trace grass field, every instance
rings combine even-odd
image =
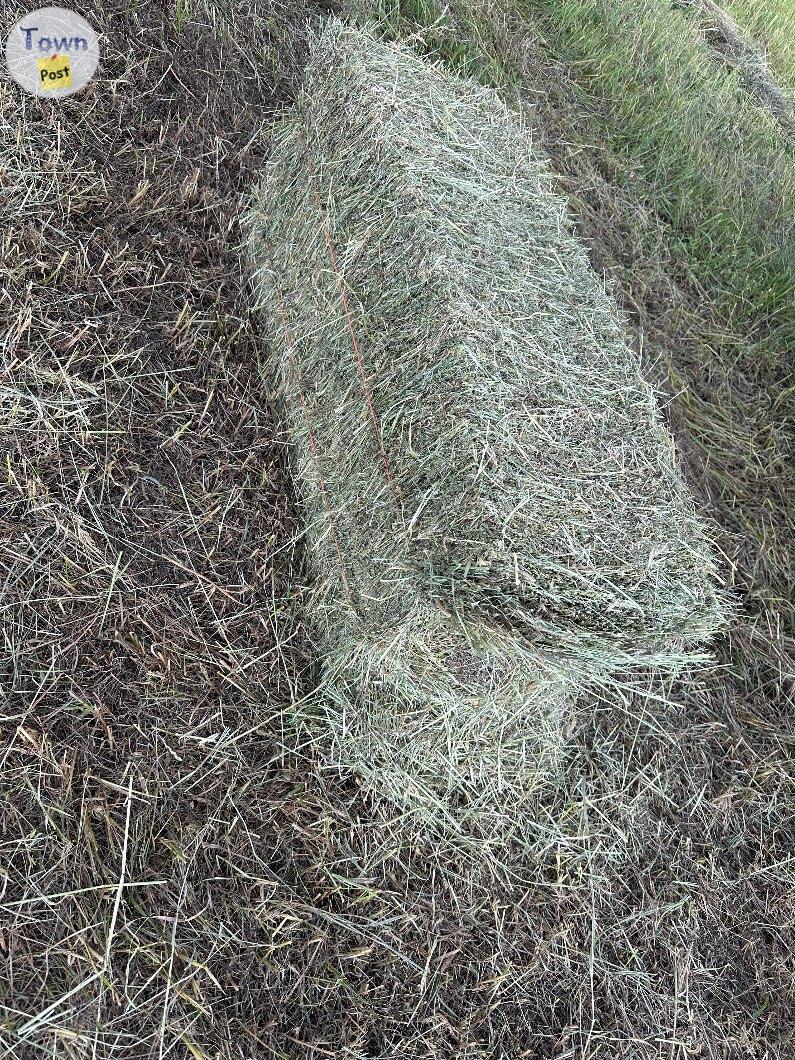
[[[207,3],[79,5],[105,39],[99,76],[84,95],[55,103],[24,98],[6,79],[0,83],[1,314],[0,665],[0,1056],[19,1058],[356,1058],[787,1060],[795,1056],[795,765],[792,448],[795,285],[793,143],[702,39],[693,11],[656,0],[474,0],[381,2],[387,31],[499,89],[524,115],[559,180],[596,268],[615,291],[664,404],[686,476],[713,531],[738,614],[709,667],[658,687],[656,699],[593,702],[568,740],[563,772],[524,841],[490,855],[434,845],[373,808],[353,778],[324,770],[320,748],[295,739],[291,705],[308,684],[288,588],[296,512],[259,367],[265,337],[254,317],[236,220],[267,155],[269,125],[294,94],[305,52],[305,25],[325,4]],[[786,86],[789,4],[732,4]],[[351,16],[376,6],[357,0]]]

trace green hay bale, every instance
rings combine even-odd
[[[679,666],[686,650],[709,636],[723,623],[712,552],[676,465],[673,445],[616,308],[591,268],[528,133],[492,92],[424,62],[408,51],[331,20],[314,43],[301,94],[276,136],[270,164],[252,212],[251,243],[259,296],[272,321],[272,378],[285,411],[318,582],[314,611],[316,628],[338,639],[341,607],[356,615],[350,635],[408,614],[425,593],[442,608],[502,626],[533,649],[557,653],[576,673],[602,677],[626,667]]]

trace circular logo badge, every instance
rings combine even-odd
[[[33,12],[16,23],[9,34],[6,45],[6,60],[10,75],[27,91],[38,96],[58,98],[70,95],[81,90],[91,80],[99,61],[99,47],[97,35],[85,19],[69,10],[57,7],[46,7]]]

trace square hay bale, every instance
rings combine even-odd
[[[319,585],[314,622],[337,645],[346,622],[354,639],[369,628],[405,619],[423,596],[474,621],[503,626],[522,645],[565,659],[575,673],[600,677],[633,667],[678,666],[687,652],[724,622],[712,550],[676,464],[673,444],[615,304],[592,269],[527,130],[492,91],[452,75],[399,47],[331,19],[314,42],[301,93],[275,138],[271,160],[251,212],[250,238],[259,299],[272,320],[270,367],[289,433]]]
[[[258,302],[270,319],[269,379],[280,406],[304,512],[312,582],[303,618],[311,650],[322,668],[306,717],[321,725],[329,763],[358,773],[366,787],[436,833],[471,825],[521,829],[522,813],[557,770],[566,731],[579,698],[595,685],[641,685],[637,671],[678,668],[724,622],[712,551],[676,464],[673,445],[614,303],[593,273],[528,133],[493,92],[453,76],[402,48],[331,19],[314,40],[302,90],[276,135],[270,164],[248,216]]]
[[[464,622],[419,597],[398,625],[387,623],[377,629],[361,626],[356,637],[343,638],[334,648],[326,647],[322,682],[309,708],[331,736],[328,763],[358,776],[369,794],[398,806],[406,821],[438,835],[459,835],[467,825],[504,835],[523,825],[523,813],[558,774],[566,727],[572,716],[577,689],[552,663],[530,652],[504,631]]]

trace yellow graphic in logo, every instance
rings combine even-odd
[[[49,91],[72,87],[72,69],[71,58],[67,55],[60,55],[56,54],[48,58],[37,58],[39,81],[40,91]]]

